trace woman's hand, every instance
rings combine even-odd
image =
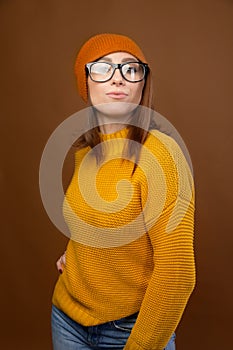
[[[61,275],[63,271],[66,263],[66,250],[63,255],[58,259],[56,263],[57,269]]]

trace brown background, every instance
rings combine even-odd
[[[85,106],[77,95],[73,71],[73,64],[76,52],[84,41],[94,34],[104,32],[115,32],[128,35],[135,39],[143,49],[153,69],[156,95],[155,102],[156,110],[166,117],[176,126],[188,146],[194,166],[197,193],[196,230],[195,242],[197,267],[197,285],[178,329],[177,350],[209,350],[230,349],[232,341],[232,305],[232,246],[233,242],[232,207],[232,146],[233,110],[232,99],[233,85],[232,66],[233,2],[229,0],[207,0],[109,1],[48,0],[44,1],[28,0],[0,0],[1,50],[1,173],[1,236],[0,343],[1,349],[51,350],[50,331],[50,310],[52,290],[57,277],[55,261],[64,248],[67,240],[50,222],[40,200],[38,181],[38,169],[43,148],[53,130],[66,118]]]

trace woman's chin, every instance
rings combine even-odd
[[[100,113],[100,116],[103,115],[110,118],[111,119],[116,118],[116,117],[121,119],[121,122],[124,121],[124,118],[128,118],[132,113],[138,105],[136,104],[131,103],[127,102],[123,102],[118,100],[113,102],[108,103],[100,104],[94,106],[96,110]]]

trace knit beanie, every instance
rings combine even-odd
[[[118,52],[126,52],[134,56],[142,62],[147,63],[144,55],[138,45],[131,39],[126,36],[117,34],[111,34],[106,33],[102,34],[99,34],[92,37],[82,46],[77,56],[75,63],[75,73],[77,81],[78,90],[80,95],[86,103],[88,99],[87,77],[85,65],[111,53]]]

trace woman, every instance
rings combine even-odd
[[[134,41],[125,36],[114,34],[100,34],[88,40],[81,49],[76,59],[75,70],[80,95],[90,106],[90,129],[76,141],[77,151],[75,155],[75,171],[64,200],[64,216],[71,233],[71,237],[66,252],[56,264],[61,273],[54,290],[52,312],[52,329],[54,350],[99,349],[150,350],[175,350],[174,332],[180,320],[195,283],[195,275],[193,245],[193,229],[194,195],[192,178],[189,167],[178,145],[172,138],[157,130],[150,112],[152,98],[151,83],[151,73],[143,53]]]

